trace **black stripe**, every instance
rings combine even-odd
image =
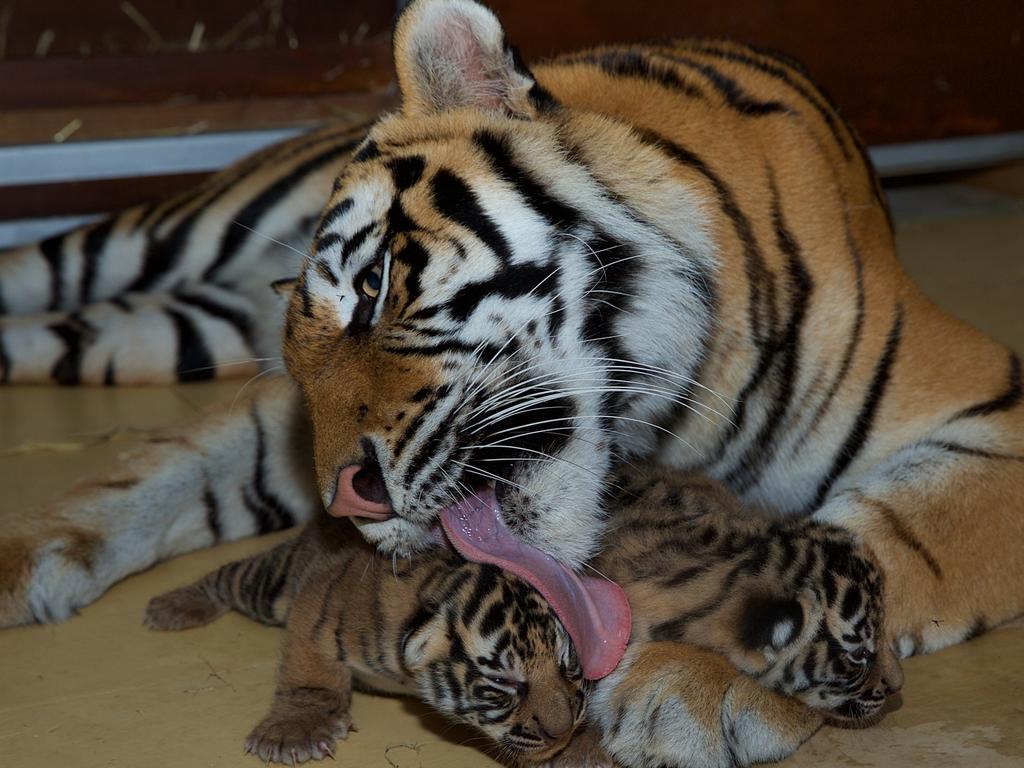
[[[401,250],[393,254],[394,261],[404,263],[407,268],[405,282],[406,300],[402,310],[403,315],[421,295],[422,287],[420,276],[429,262],[429,256],[425,249],[417,242],[408,238]],[[389,234],[393,231],[389,225]]]
[[[777,100],[762,101],[751,96],[733,79],[711,66],[667,50],[659,50],[657,54],[673,62],[689,68],[702,74],[722,96],[732,109],[746,116],[759,117],[777,114],[793,114],[792,108]]]
[[[0,328],[0,384],[5,384],[9,383],[11,374],[11,361],[3,336],[3,330]]]
[[[854,323],[839,369],[828,390],[815,410],[812,417],[800,438],[794,444],[792,454],[796,453],[804,446],[828,411],[851,369],[854,358],[862,337],[866,311],[866,292],[864,282],[864,265],[860,251],[854,240],[849,228],[849,222],[845,220],[846,238],[848,247],[853,261],[855,273],[856,303]]]
[[[198,294],[180,294],[175,294],[175,301],[192,307],[210,316],[224,321],[233,326],[243,340],[250,341],[252,332],[251,319],[248,313],[242,310],[218,303],[209,297]]]
[[[821,506],[833,485],[859,454],[868,438],[879,406],[884,396],[902,336],[904,315],[902,304],[897,304],[895,317],[882,354],[877,363],[871,383],[860,410],[843,444],[833,460],[831,468],[819,485],[814,499],[806,511],[809,512]]]
[[[1019,404],[1024,396],[1024,387],[1022,387],[1022,380],[1021,359],[1011,351],[1009,359],[1009,379],[1006,391],[1002,394],[992,399],[964,409],[959,412],[949,419],[947,423],[961,419],[982,416],[986,416],[1013,409]]]
[[[182,382],[212,380],[215,376],[214,362],[201,336],[192,320],[183,313],[173,309],[167,309],[166,313],[174,324],[177,336],[177,358],[176,369],[178,380]]]
[[[557,60],[558,64],[569,63],[573,64],[584,63],[595,65],[608,75],[641,79],[655,82],[662,86],[694,98],[707,101],[707,97],[700,88],[693,84],[680,79],[677,73],[662,65],[652,62],[639,51],[631,50],[612,50],[567,57]]]
[[[53,332],[62,342],[65,349],[64,353],[55,363],[51,370],[51,376],[57,383],[67,386],[74,386],[80,384],[81,366],[84,347],[88,345],[89,337],[95,333],[95,329],[88,323],[74,313],[69,316],[68,320],[49,326],[49,330]]]
[[[651,131],[641,131],[640,136],[642,140],[667,154],[676,161],[698,172],[711,184],[720,207],[729,220],[743,250],[745,270],[750,296],[748,304],[748,321],[755,344],[758,349],[758,360],[753,373],[743,390],[747,396],[754,391],[769,368],[773,355],[770,343],[770,329],[765,329],[775,315],[774,284],[772,273],[767,267],[752,227],[727,183],[693,152]],[[730,440],[742,431],[746,413],[747,400],[741,394],[732,423],[715,450],[707,459],[708,464],[717,461],[724,455]]]
[[[336,276],[331,268],[325,261],[319,259],[314,262],[317,273],[327,282],[331,285],[335,287],[339,285],[338,277]]]
[[[266,432],[254,405],[250,415],[256,431],[256,457],[251,487],[257,501],[273,520],[273,530],[291,527],[295,524],[295,516],[287,505],[267,487],[266,479],[267,471],[267,455]]]
[[[115,218],[108,218],[88,230],[84,239],[82,252],[83,256],[82,274],[80,283],[79,302],[82,306],[93,301],[98,260],[109,238],[115,223]]]
[[[334,248],[341,243],[343,239],[339,233],[332,232],[318,237],[314,240],[311,251],[315,255],[319,255]]]
[[[330,208],[321,216],[318,227],[313,240],[319,240],[330,228],[334,226],[341,217],[351,209],[354,203],[352,198],[346,198],[334,205]]]
[[[365,241],[377,225],[375,222],[371,222],[358,229],[344,244],[339,259],[339,263],[344,265],[355,252]]]
[[[260,222],[265,215],[297,186],[316,171],[350,150],[356,145],[357,141],[347,141],[339,145],[335,145],[305,160],[265,189],[247,204],[228,225],[221,240],[216,258],[206,270],[203,276],[204,280],[215,280],[217,273],[227,265],[241,249],[249,238],[252,230],[258,230]]]
[[[482,351],[477,344],[460,341],[456,339],[425,345],[384,346],[384,351],[397,355],[410,356],[424,356],[435,357],[448,353],[460,353],[474,355],[480,352],[480,358],[484,359],[489,351],[496,351],[497,347],[485,347]]]
[[[416,433],[428,415],[436,409],[440,401],[445,398],[450,391],[449,386],[442,386],[435,391],[433,397],[427,402],[416,416],[409,424],[395,445],[393,453],[396,456],[400,456],[406,445]]]
[[[116,367],[112,356],[108,361],[104,373],[104,380],[103,382],[104,386],[116,386],[117,383],[116,378]]]
[[[741,494],[757,481],[774,452],[772,448],[779,428],[790,408],[799,372],[800,358],[800,337],[813,287],[813,281],[803,262],[800,247],[787,227],[783,216],[778,189],[772,174],[771,179],[772,201],[772,217],[778,250],[786,257],[788,303],[791,308],[787,323],[781,334],[773,344],[772,357],[777,353],[781,356],[777,368],[777,387],[771,408],[758,433],[737,465],[726,477],[724,482]],[[739,399],[743,402],[747,395],[741,395]]]
[[[369,161],[375,159],[380,156],[380,152],[376,143],[372,140],[367,140],[365,144],[355,153],[352,159],[352,163],[359,163]]]
[[[432,459],[436,459],[440,453],[440,449],[452,432],[453,425],[445,419],[441,419],[430,435],[423,440],[415,455],[410,461],[404,477],[404,484],[407,489],[412,488],[417,477],[427,463]]]
[[[462,623],[467,627],[471,626],[476,619],[476,615],[479,611],[485,597],[494,591],[498,584],[498,568],[492,565],[481,565],[477,570],[476,584],[473,585],[473,590],[469,595],[462,610]]]
[[[931,447],[951,453],[978,458],[997,460],[1024,461],[1024,456],[989,451],[984,449],[964,445],[950,441],[930,440],[924,440],[910,447]]]
[[[548,189],[517,163],[513,157],[513,152],[507,137],[497,135],[489,131],[478,131],[474,138],[478,147],[486,156],[495,172],[511,185],[530,207],[551,226],[567,229],[577,225],[583,217],[580,211],[553,196]]]
[[[64,265],[63,244],[66,236],[62,234],[48,238],[39,243],[39,250],[49,266],[51,287],[50,292],[50,301],[48,307],[50,311],[56,310],[61,306],[63,289],[63,273]]]
[[[424,157],[413,155],[393,159],[388,163],[396,189],[400,193],[414,186],[419,182],[422,177],[425,166]]]
[[[215,544],[220,542],[222,536],[222,532],[219,503],[213,491],[208,478],[207,478],[203,494],[203,503],[205,510],[205,516],[207,525],[213,536],[213,540]]]
[[[818,113],[826,123],[836,143],[846,159],[850,159],[850,153],[840,129],[840,125],[836,118],[835,109],[826,99],[824,103],[816,97],[815,92],[794,80],[788,72],[780,67],[769,64],[742,53],[729,50],[714,44],[687,45],[696,52],[739,63],[749,67],[783,82],[805,99]],[[816,91],[824,98],[819,87],[814,83]],[[805,77],[802,67],[794,67]],[[792,67],[793,62],[784,62]],[[768,55],[763,51],[757,51],[763,55]]]
[[[463,180],[450,171],[442,169],[436,173],[431,182],[431,190],[433,203],[438,212],[453,222],[462,226],[471,232],[493,251],[494,255],[506,266],[511,262],[511,249],[508,242],[489,215],[484,212],[476,196]]]
[[[549,296],[556,291],[558,284],[553,278],[559,269],[548,264],[523,264],[509,267],[497,273],[494,277],[483,281],[468,284],[458,290],[451,300],[445,306],[450,316],[456,321],[463,322],[472,314],[484,299],[498,297],[508,300],[530,295],[540,298]]]

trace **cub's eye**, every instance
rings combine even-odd
[[[374,264],[371,268],[364,273],[360,288],[362,292],[367,298],[376,299],[379,295],[382,287],[383,271],[383,264]]]
[[[857,664],[865,664],[870,661],[873,655],[869,648],[861,647],[847,653],[848,658],[853,662]]]

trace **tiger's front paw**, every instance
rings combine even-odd
[[[307,710],[290,707],[283,711],[273,711],[252,730],[245,742],[245,751],[255,755],[265,762],[274,762],[292,765],[333,756],[337,739],[345,739],[353,728],[349,713],[337,714],[315,709]]]

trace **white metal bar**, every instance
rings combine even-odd
[[[0,185],[9,186],[173,174],[217,170],[244,156],[273,143],[295,136],[306,129],[283,129],[230,132],[196,135],[13,146],[0,146]]]
[[[963,170],[988,166],[1024,158],[1024,131],[984,136],[966,137],[875,146],[868,151],[881,177],[891,177]]]

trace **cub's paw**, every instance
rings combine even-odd
[[[537,768],[614,768],[614,760],[602,746],[600,732],[597,728],[591,727],[578,732],[561,752],[542,764]]]
[[[202,626],[214,620],[227,611],[227,607],[211,599],[194,587],[185,587],[164,594],[151,599],[145,611],[143,624],[153,630],[172,631]]]
[[[245,741],[245,751],[255,755],[265,762],[277,762],[291,765],[305,762],[312,759],[321,760],[327,757],[333,758],[336,739],[345,739],[353,728],[350,715],[312,711],[304,711],[290,708],[287,712],[272,712],[254,728]]]

